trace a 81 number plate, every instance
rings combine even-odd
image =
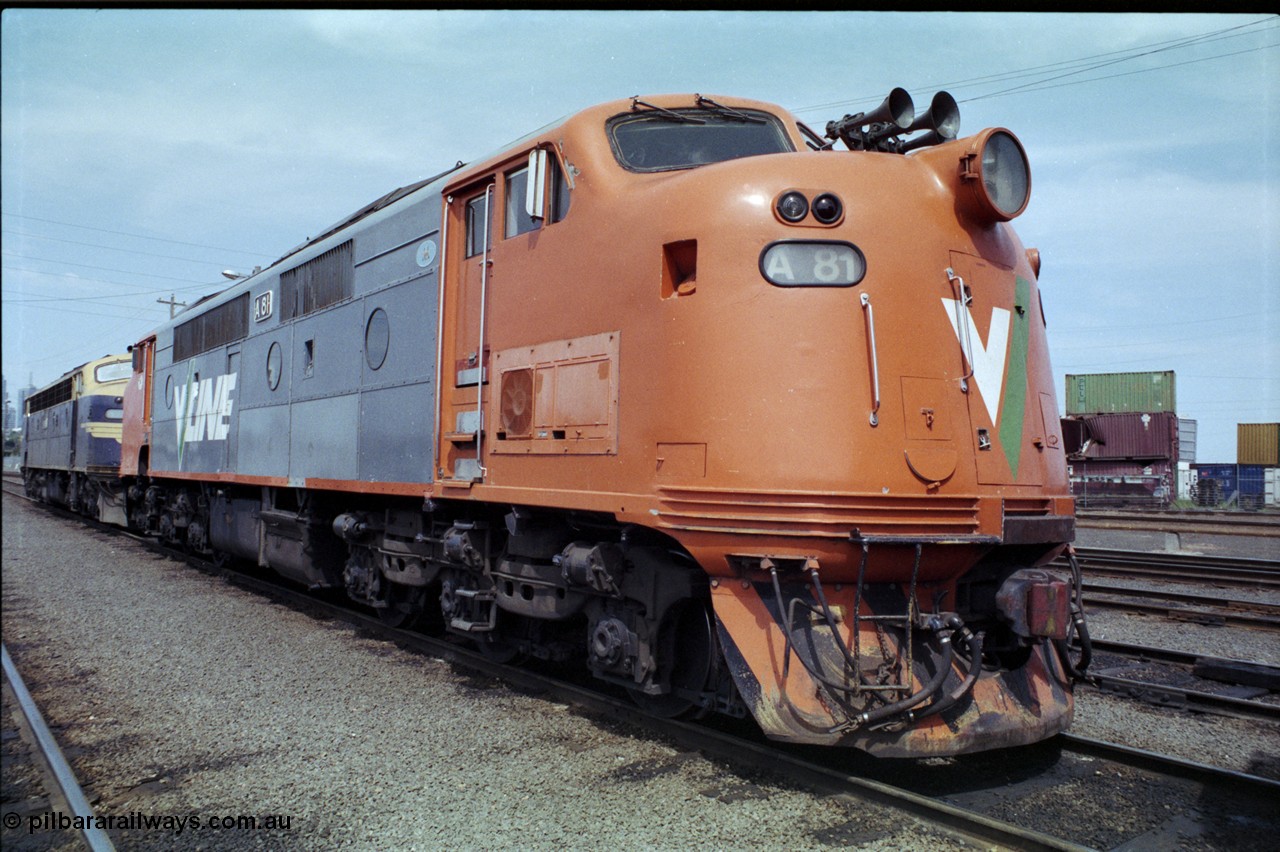
[[[787,241],[770,244],[761,255],[760,268],[765,279],[778,286],[851,286],[859,282],[865,273],[865,260],[858,248],[849,243],[829,241]]]

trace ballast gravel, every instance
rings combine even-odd
[[[123,538],[110,537],[4,497],[3,637],[101,815],[114,820],[111,835],[120,849],[310,849],[632,848],[961,849],[961,843],[890,809],[817,795],[776,778],[722,764],[631,730],[371,638],[340,622],[318,621],[198,572]],[[1173,712],[1081,688],[1074,732],[1280,779],[1280,726]],[[1190,624],[1100,610],[1090,615],[1094,636],[1280,664],[1275,641],[1264,632]],[[3,833],[5,848],[46,848],[24,825]]]
[[[359,634],[344,624],[314,620],[191,569],[123,538],[109,537],[4,496],[3,638],[101,816],[114,820],[109,831],[118,849],[201,849],[414,850],[493,848],[572,849],[903,848],[956,849],[964,845],[893,810],[823,796],[672,748],[653,737],[596,719]],[[3,834],[6,847],[29,829],[26,823]]]

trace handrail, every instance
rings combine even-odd
[[[875,336],[874,318],[869,293],[863,292],[860,297],[866,321],[870,354],[870,362],[872,385],[873,405],[869,419],[870,424],[873,428],[878,425],[878,411],[881,402]]]
[[[478,360],[476,445],[476,459],[480,480],[484,480],[487,474],[482,455],[484,423],[483,397],[485,381],[485,359],[486,313],[488,270],[491,263],[490,254],[491,201],[496,186],[490,183],[485,192],[485,222],[483,236],[484,246],[481,276],[481,284],[479,318],[479,336],[477,356]]]
[[[963,367],[967,365],[968,371],[960,380],[961,391],[967,393],[968,389],[968,379],[972,377],[974,370],[973,363],[969,306],[972,301],[972,296],[968,295],[967,286],[961,276],[955,274],[953,269],[947,267],[946,273],[951,284],[957,295],[955,303],[956,307],[956,328],[962,351]]]

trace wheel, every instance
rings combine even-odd
[[[389,627],[407,629],[413,628],[423,615],[425,595],[422,590],[391,583],[386,583],[389,588],[386,594],[386,606],[376,608],[377,615],[381,623]]]
[[[473,640],[481,654],[491,661],[500,664],[517,663],[526,659],[526,655],[519,650],[523,640],[530,640],[537,629],[535,623],[520,616],[507,612],[499,612],[496,629],[492,631],[473,634]]]
[[[508,664],[516,661],[521,655],[517,645],[503,637],[486,634],[479,634],[473,639],[479,651],[486,659],[498,664]]]
[[[676,690],[702,693],[714,690],[719,676],[721,656],[715,630],[714,618],[706,604],[690,602],[667,616],[667,621],[660,634],[658,644],[659,680],[664,673],[673,691],[662,695],[650,695],[637,688],[628,689],[632,700],[649,713],[666,718],[688,717],[701,718],[712,711],[694,700],[678,694]]]

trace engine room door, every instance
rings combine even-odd
[[[238,422],[240,406],[237,404],[232,406],[229,418],[229,425],[228,436],[226,440],[226,451],[225,470],[234,471],[238,469]],[[226,375],[230,377],[238,377],[240,366],[241,353],[238,348],[227,352],[227,366]]]
[[[485,395],[489,355],[486,337],[486,307],[492,269],[492,226],[496,203],[495,182],[492,178],[447,198],[446,220],[449,231],[441,319],[440,445],[438,451],[440,479],[469,482],[483,480]]]

